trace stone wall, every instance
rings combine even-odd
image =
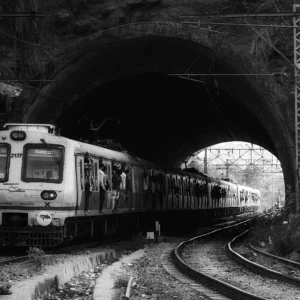
[[[0,19],[0,79],[47,79],[51,74],[56,63],[58,53],[62,52],[64,48],[82,38],[95,32],[127,23],[149,21],[171,21],[180,22],[180,16],[189,15],[196,15],[200,13],[226,13],[237,12],[242,13],[254,11],[275,11],[279,9],[286,11],[292,8],[284,1],[275,2],[283,5],[281,6],[275,5],[273,1],[265,1],[259,6],[260,1],[216,0],[116,0],[58,0],[54,1],[42,0],[1,0],[0,7],[5,12],[15,12],[36,10],[45,13],[45,18],[36,19],[34,23],[32,18]],[[270,71],[283,71],[291,74],[292,70],[288,63],[270,47],[248,27],[241,26],[202,25],[221,32],[222,38],[246,54],[252,55],[254,59],[259,59],[260,63],[266,63]],[[259,28],[255,27],[265,38],[271,41],[288,57],[292,59],[292,29]],[[289,20],[278,19],[270,20],[265,19],[264,23],[290,24]],[[255,23],[257,19],[248,19],[249,22]],[[220,19],[212,19],[211,22],[220,22]],[[236,22],[233,18],[226,22]]]
[[[0,80],[18,79],[25,80],[48,80],[61,68],[65,49],[85,37],[99,31],[129,23],[151,21],[166,21],[179,22],[183,20],[181,16],[189,16],[201,13],[229,13],[236,12],[241,13],[275,11],[279,10],[284,11],[292,10],[291,4],[281,0],[276,2],[267,0],[263,2],[246,0],[150,0],[58,0],[54,1],[42,0],[1,0],[0,9],[5,12],[37,11],[45,13],[45,18],[34,19],[30,18],[7,18],[0,20]],[[220,33],[212,33],[214,40],[213,47],[216,52],[220,50],[224,44],[231,46],[235,53],[239,53],[239,64],[243,65],[249,72],[260,73],[285,72],[289,77],[256,77],[266,87],[266,94],[272,93],[283,116],[284,120],[291,124],[291,135],[293,135],[293,95],[291,95],[293,79],[293,67],[273,49],[267,44],[266,40],[271,42],[293,62],[293,49],[292,30],[281,28],[234,26],[208,25],[201,25],[202,27],[209,28]],[[255,19],[246,19],[251,23],[277,24],[292,25],[289,19],[278,18],[261,20]],[[49,82],[43,81],[32,81],[24,83],[38,90]],[[237,19],[227,19],[224,21],[234,23]],[[220,19],[210,19],[211,22],[220,22]],[[264,38],[256,34],[254,30],[258,31]],[[239,20],[239,24],[243,24],[243,20]]]

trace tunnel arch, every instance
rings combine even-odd
[[[82,99],[92,91],[127,76],[137,76],[144,73],[156,73],[166,75],[170,73],[184,73],[189,68],[195,73],[205,73],[209,72],[242,74],[250,72],[244,68],[237,59],[236,53],[225,43],[219,46],[216,39],[212,38],[207,31],[172,22],[142,22],[123,25],[98,32],[81,39],[69,47],[58,56],[55,70],[51,76],[52,81],[41,90],[33,102],[24,113],[23,122],[54,122],[61,116],[66,101],[70,105],[76,105],[78,99]],[[279,110],[262,86],[252,77],[248,76],[218,77],[218,88],[240,102],[254,117],[253,126],[257,123],[264,129],[265,135],[247,134],[248,129],[240,133],[237,125],[235,135],[240,140],[249,142],[253,141],[267,149],[279,158],[282,164],[286,182],[294,186],[294,176],[293,145],[290,135]],[[174,141],[175,149],[159,159],[176,167],[192,153],[209,145],[234,140],[232,134],[205,134],[187,139],[182,137],[178,146]],[[214,68],[210,69],[213,61]],[[192,99],[196,103],[199,99]]]

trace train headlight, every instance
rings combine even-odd
[[[26,136],[26,133],[23,131],[12,131],[10,135],[11,139],[14,140],[20,141],[25,140]]]
[[[46,190],[41,193],[41,198],[44,200],[52,200],[56,199],[57,195],[58,194],[54,191],[50,191]]]

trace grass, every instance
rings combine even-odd
[[[255,246],[259,246],[264,245],[265,249],[269,252],[276,255],[281,256],[285,256],[296,250],[295,246],[291,242],[290,238],[294,228],[285,223],[285,214],[281,214],[273,218],[269,218],[268,220],[258,220],[254,228],[251,232],[249,241]]]
[[[123,287],[125,287],[126,288],[130,277],[129,275],[124,273],[125,274],[122,274],[118,275],[116,279],[115,278],[114,287],[115,289],[119,289]]]

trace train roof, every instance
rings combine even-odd
[[[162,172],[167,172],[175,174],[180,174],[183,176],[190,176],[197,177],[204,180],[209,181],[209,177],[200,172],[190,169],[183,170],[170,167],[170,166],[158,164],[141,158],[134,154],[127,151],[123,151],[115,150],[105,147],[98,145],[91,144],[61,136],[55,125],[49,124],[41,124],[19,123],[7,123],[3,125],[4,131],[11,130],[22,130],[27,132],[31,132],[37,134],[41,134],[44,136],[48,135],[50,139],[52,136],[61,139],[73,145],[74,150],[76,154],[85,154],[87,153],[91,156],[100,156],[108,159],[126,163],[132,165],[139,165],[145,167],[145,169],[155,169]]]
[[[259,190],[251,187],[240,185],[239,184],[239,189],[242,190],[243,190],[255,193],[256,192],[261,192]]]
[[[2,126],[4,130],[19,130],[35,132],[46,133],[54,135],[57,135],[58,133],[57,129],[56,131],[56,126],[51,124],[40,124],[22,123],[6,123]]]
[[[148,169],[155,169],[163,172],[168,171],[169,173],[178,174],[184,176],[191,176],[195,177],[199,179],[203,179],[208,182],[217,182],[232,186],[236,186],[236,184],[223,180],[219,180],[208,176],[199,171],[194,168],[178,169],[173,168],[165,165],[157,164],[141,158],[127,151],[119,151],[100,146],[82,142],[80,141],[74,140],[61,136],[55,125],[49,124],[41,124],[19,123],[6,123],[2,126],[4,130],[20,130],[43,134],[43,135],[48,134],[50,138],[50,136],[54,136],[65,140],[74,145],[75,154],[83,154],[87,153],[92,156],[94,155],[101,156],[108,159],[117,161],[127,163],[131,165],[139,165],[143,166]],[[253,192],[257,192],[258,190],[250,187],[244,186],[240,186],[240,188],[249,191]]]

